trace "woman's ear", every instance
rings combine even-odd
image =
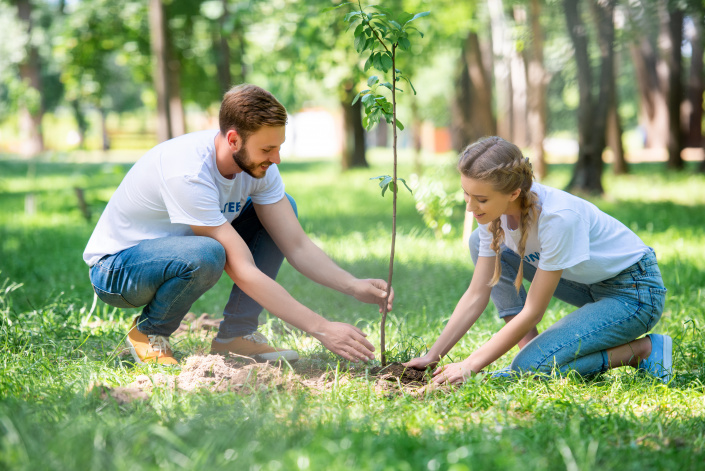
[[[519,188],[515,190],[510,194],[510,201],[513,201],[517,199],[521,193],[521,188]]]

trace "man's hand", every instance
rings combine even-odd
[[[326,348],[348,360],[353,362],[374,360],[374,346],[365,338],[366,334],[356,327],[348,324],[337,322],[328,322],[318,331],[310,333],[321,342]]]
[[[387,294],[386,289],[387,285],[386,281],[379,279],[357,279],[352,286],[352,294],[357,300],[371,304],[377,304],[379,307],[379,312],[381,313]],[[394,296],[394,291],[392,289],[388,300],[387,309],[388,313],[392,308]]]
[[[411,360],[409,362],[403,363],[403,366],[420,370],[424,370],[430,367],[433,368],[438,362],[440,358],[433,358],[427,354],[421,357],[418,357]]]
[[[437,384],[449,383],[450,384],[458,384],[463,382],[467,379],[476,374],[477,372],[473,370],[469,364],[468,359],[457,363],[453,363],[440,367],[434,371],[433,376],[434,376],[433,381]]]

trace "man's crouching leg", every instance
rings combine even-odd
[[[225,251],[220,243],[208,237],[185,236],[162,238],[144,241],[136,246],[103,258],[91,268],[90,277],[96,293],[106,303],[116,307],[129,308],[144,306],[141,314],[135,318],[127,338],[131,353],[137,363],[178,364],[168,341],[170,335],[176,330],[193,303],[219,280],[223,272],[225,263]]]

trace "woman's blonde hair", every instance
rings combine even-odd
[[[520,224],[521,236],[518,246],[520,263],[514,285],[519,292],[523,278],[523,259],[525,254],[526,242],[532,223],[536,220],[538,212],[538,197],[531,189],[533,178],[532,168],[528,158],[523,157],[521,150],[517,146],[498,137],[494,136],[482,139],[468,146],[461,152],[457,167],[461,174],[469,178],[490,183],[495,191],[505,194],[510,194],[517,189],[521,190],[518,199],[521,210]],[[496,254],[495,265],[495,271],[489,286],[497,285],[501,275],[501,257],[500,248],[505,236],[499,217],[489,224],[488,230],[492,233],[493,238],[491,247]]]

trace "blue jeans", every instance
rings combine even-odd
[[[226,259],[224,247],[213,238],[196,236],[181,236],[146,240],[135,246],[102,258],[90,270],[90,279],[97,296],[108,305],[121,308],[133,308],[144,306],[138,321],[138,330],[143,333],[168,336],[175,331],[195,301],[217,283],[223,273]],[[251,250],[256,266],[269,277],[275,279],[284,257],[259,220],[249,198],[242,211],[232,224]],[[257,330],[258,320],[262,307],[243,292],[237,285],[233,285],[220,327],[219,336],[225,338],[247,335]],[[288,198],[296,214],[296,202],[287,194]]]
[[[660,318],[664,308],[666,290],[663,283],[654,252],[650,251],[639,261],[612,278],[593,284],[583,284],[561,278],[553,296],[579,308],[560,319],[531,341],[516,355],[511,364],[511,370],[518,372],[550,373],[554,368],[562,374],[573,369],[585,377],[609,370],[609,361],[606,350],[629,343],[651,330]],[[516,315],[521,311],[526,300],[526,292],[522,286],[518,294],[513,284],[521,261],[520,256],[502,244],[501,260],[502,272],[499,283],[492,288],[491,297],[501,317]],[[473,262],[477,263],[479,248],[479,229],[472,233],[469,244]],[[536,270],[532,265],[524,262],[524,278],[532,282]]]

